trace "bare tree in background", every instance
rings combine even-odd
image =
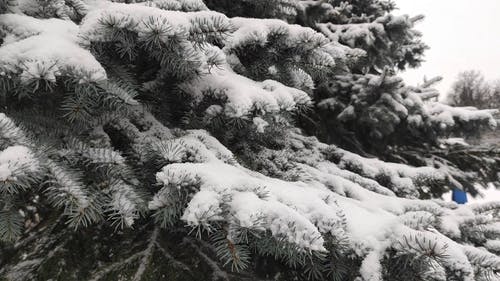
[[[458,75],[457,79],[453,84],[450,92],[447,97],[447,103],[454,106],[470,106],[482,109],[500,109],[500,79],[492,81],[486,81],[483,75],[480,71],[472,70],[462,72]],[[500,131],[498,126],[496,130],[485,132],[479,137],[470,137],[467,141],[472,144],[480,145],[498,145],[500,142]],[[497,120],[499,117],[497,113]]]
[[[490,84],[490,93],[488,102],[487,106],[488,105],[493,108],[499,108],[500,110],[500,79],[498,79],[496,80]]]
[[[479,108],[500,108],[500,80],[492,82],[486,81],[482,73],[475,70],[469,70],[460,73],[452,86],[452,88],[447,98],[447,103],[456,106],[473,106]]]

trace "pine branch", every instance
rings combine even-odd
[[[16,240],[21,234],[24,224],[24,220],[17,210],[2,210],[0,213],[0,241],[12,242]]]
[[[136,281],[140,281],[156,248],[159,233],[159,229],[155,228],[149,237],[147,245],[145,249],[141,251],[135,253],[124,259],[115,262],[110,264],[99,270],[93,272],[89,281],[97,281],[103,279],[106,275],[131,264],[138,260],[139,262],[137,269],[132,280]]]
[[[157,240],[159,232],[159,228],[155,226],[155,228],[149,239],[149,242],[147,248],[143,251],[142,256],[142,258],[140,262],[137,270],[132,280],[135,281],[139,281],[141,280],[144,273],[155,248],[157,244]]]
[[[106,276],[108,274],[114,271],[124,267],[143,257],[143,252],[138,252],[136,253],[131,255],[127,258],[123,260],[113,263],[93,273],[91,279],[88,280],[90,281],[96,281],[100,280]]]
[[[206,264],[211,268],[213,272],[212,275],[212,280],[215,281],[221,280],[228,281],[230,280],[229,277],[226,272],[225,272],[218,266],[216,262],[207,256],[196,244],[193,240],[192,238],[184,237],[183,242],[183,243],[187,244],[193,248],[197,254],[197,255],[201,257]]]
[[[175,267],[187,272],[191,275],[193,275],[193,273],[191,269],[185,264],[175,259],[164,247],[159,244],[159,242],[156,242],[156,246],[157,248],[167,260],[171,262]]]
[[[41,237],[46,236],[46,237],[53,233],[53,231],[63,220],[64,216],[62,215],[58,215],[57,219],[50,223],[43,226],[39,228],[35,231],[28,234],[28,236],[22,239],[17,241],[13,246],[15,250],[20,249],[22,248]]]

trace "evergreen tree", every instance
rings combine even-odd
[[[0,280],[477,280],[498,280],[500,267],[500,203],[460,206],[437,198],[452,187],[472,189],[474,184],[498,181],[499,152],[451,146],[442,140],[453,134],[472,133],[496,125],[494,111],[452,107],[432,100],[439,94],[431,87],[439,78],[411,88],[396,76],[398,70],[418,66],[426,47],[413,27],[421,17],[393,16],[394,2],[380,0],[362,1],[247,1],[156,0],[146,1],[27,0],[0,0],[0,276]]]

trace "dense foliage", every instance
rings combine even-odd
[[[356,1],[318,0],[215,1],[187,0],[117,1],[69,0],[0,0],[0,241],[0,280],[433,280],[497,280],[500,267],[500,202],[462,206],[436,199],[453,187],[474,191],[474,185],[498,182],[499,150],[456,145],[449,137],[475,134],[496,126],[495,111],[463,107],[453,107],[434,101],[439,94],[432,87],[437,78],[415,87],[406,86],[397,72],[420,64],[426,47],[414,26],[422,17],[393,16],[394,3],[383,0]]]

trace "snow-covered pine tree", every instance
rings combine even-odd
[[[417,87],[407,87],[396,75],[397,69],[417,66],[426,47],[413,27],[418,18],[392,16],[393,2],[380,0],[362,1],[246,1],[156,0],[147,1],[33,0],[0,0],[0,195],[0,280],[418,280],[496,280],[500,269],[500,203],[462,206],[427,197],[437,196],[466,180],[494,181],[499,163],[498,152],[445,147],[439,138],[465,131],[470,132],[495,124],[493,111],[450,107],[431,100],[437,95],[430,80]]]

